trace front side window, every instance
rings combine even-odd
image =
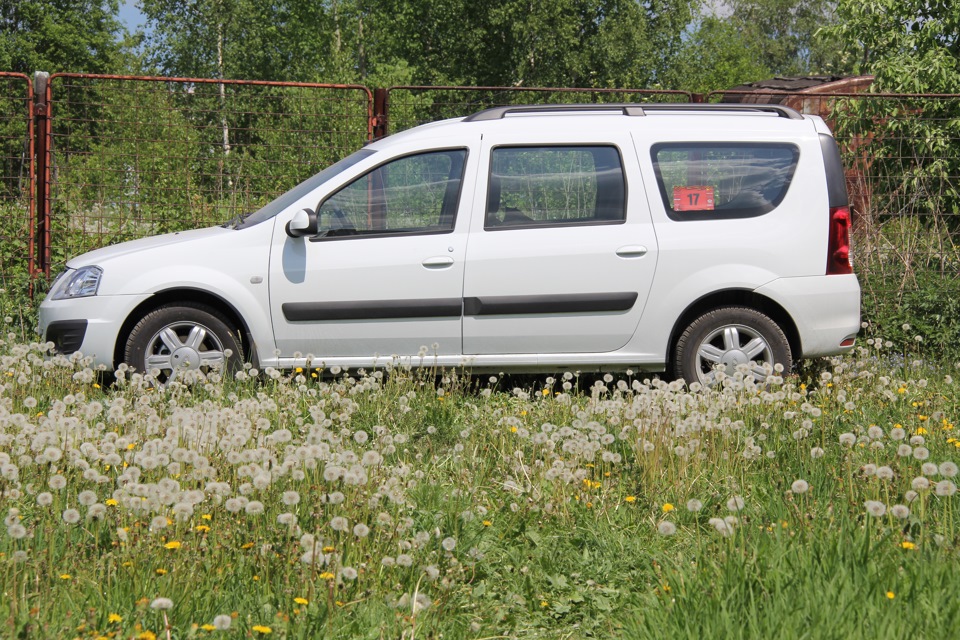
[[[626,189],[620,154],[615,146],[545,146],[541,147],[499,147],[492,150],[484,229],[491,230],[519,228],[619,223],[625,221],[626,203]]]
[[[342,188],[323,202],[317,211],[319,231],[318,238],[339,238],[357,236],[444,233],[453,231],[467,151],[462,149],[454,149],[416,154],[395,159],[374,169]]]
[[[799,152],[795,145],[780,143],[662,143],[653,146],[651,152],[661,197],[668,216],[675,220],[696,220],[753,217],[768,213],[778,206],[786,194],[796,169]]]

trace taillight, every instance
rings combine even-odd
[[[851,218],[848,206],[830,208],[830,215],[827,264],[826,275],[853,274],[852,261],[850,253],[850,226]]]

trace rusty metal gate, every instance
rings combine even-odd
[[[377,115],[375,135],[379,137],[431,121],[467,115],[491,107],[524,104],[667,102],[694,102],[694,94],[684,91],[627,89],[504,87],[420,86],[394,86],[387,89],[375,89],[375,110]]]
[[[76,74],[52,74],[45,89],[46,117],[38,155],[41,179],[38,242],[39,270],[48,276],[69,257],[105,245],[155,234],[222,223],[241,213],[252,211],[366,142],[372,134],[372,93],[365,87],[354,85]]]

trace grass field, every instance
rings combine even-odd
[[[957,498],[960,400],[953,365],[931,366],[878,339],[863,340],[854,356],[808,365],[800,376],[776,378],[763,389],[734,375],[721,388],[695,392],[640,375],[607,376],[588,384],[565,372],[514,388],[511,380],[431,371],[247,371],[226,380],[215,374],[156,389],[145,377],[123,371],[109,388],[79,358],[46,357],[45,348],[9,338],[0,347],[0,634],[2,638],[781,638],[948,638],[960,627]]]

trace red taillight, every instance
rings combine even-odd
[[[828,251],[826,274],[830,275],[849,274],[853,273],[852,262],[850,254],[850,246],[849,233],[851,217],[849,207],[844,206],[831,208],[830,213]]]

